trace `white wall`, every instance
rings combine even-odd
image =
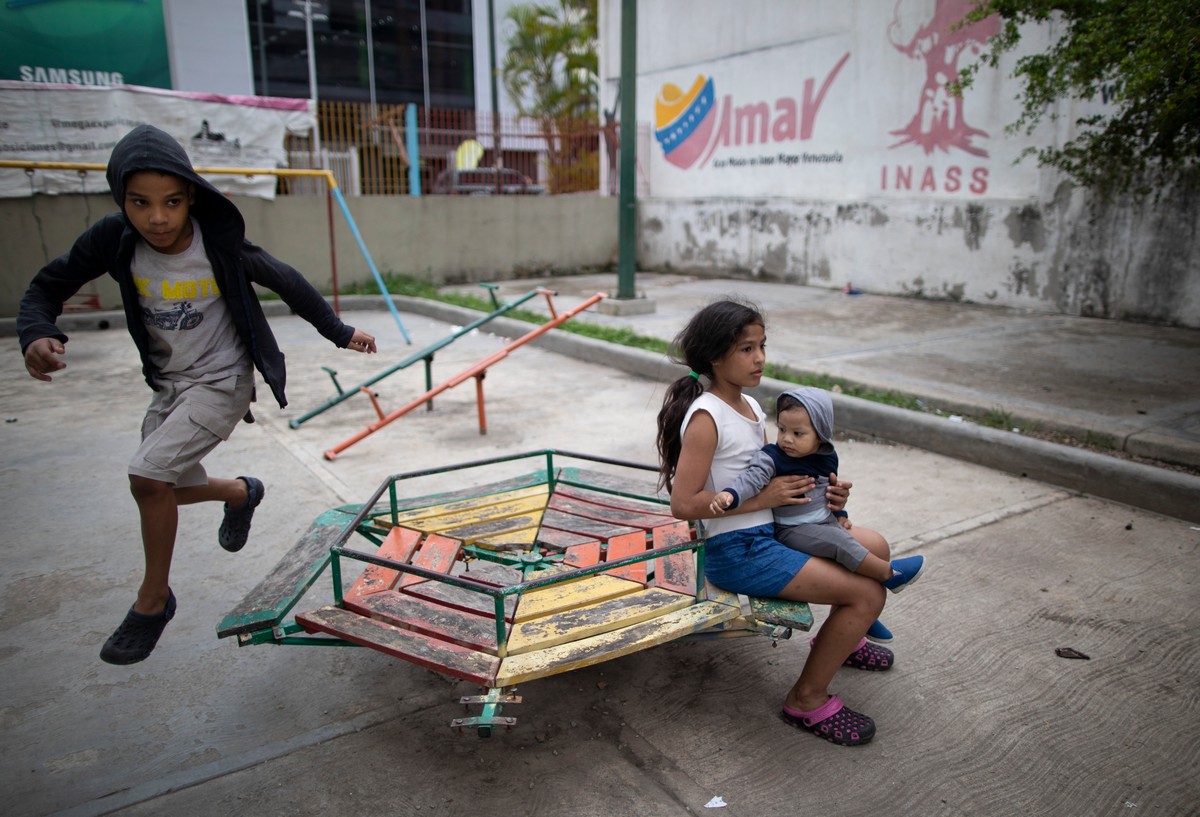
[[[638,164],[650,191],[639,200],[639,264],[642,268],[766,276],[805,284],[964,300],[1099,316],[1200,324],[1200,193],[1168,190],[1160,201],[1101,203],[1020,155],[1028,146],[1061,145],[1074,134],[1073,121],[1103,103],[1065,102],[1058,123],[1045,122],[1031,135],[1006,132],[1020,114],[1010,54],[997,70],[985,68],[961,103],[943,93],[943,82],[975,58],[998,23],[958,34],[945,32],[972,4],[969,0],[849,0],[833,4],[815,0],[644,0],[638,3],[637,119],[674,141],[652,137]],[[620,77],[620,0],[600,0],[602,108],[611,108]],[[1050,26],[1023,31],[1023,48],[1040,49],[1055,32]],[[712,84],[695,98],[687,97],[694,84]]]
[[[248,26],[245,0],[163,0],[165,22],[173,89],[233,95],[254,95],[253,73],[250,59]]]

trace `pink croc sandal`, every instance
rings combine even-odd
[[[894,653],[888,648],[869,643],[864,637],[843,663],[843,666],[868,671],[886,671],[891,669],[894,662]],[[816,641],[815,637],[809,640],[810,646]]]
[[[848,656],[843,665],[851,668],[869,671],[886,671],[891,669],[894,661],[894,655],[892,651],[884,647],[869,643],[864,637],[854,651]]]
[[[833,695],[818,709],[806,712],[796,711],[785,705],[782,710],[781,717],[788,724],[839,745],[851,746],[864,744],[870,741],[875,733],[875,724],[870,717],[847,708],[838,696]]]

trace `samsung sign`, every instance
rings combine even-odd
[[[170,89],[172,85],[168,57],[162,0],[135,2],[128,0],[9,0],[0,6],[0,79],[27,82],[105,87],[131,85]]]
[[[123,75],[119,72],[114,72],[72,68],[61,68],[20,65],[18,71],[18,79],[25,82],[56,83],[97,86],[109,86],[126,84]]]

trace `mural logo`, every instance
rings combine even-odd
[[[915,143],[928,155],[937,149],[948,153],[952,147],[976,156],[987,157],[989,153],[972,142],[975,137],[989,137],[985,131],[970,126],[963,117],[963,99],[948,92],[944,86],[958,76],[960,55],[969,48],[978,53],[980,46],[1000,31],[1000,19],[997,14],[966,27],[955,27],[975,5],[974,0],[936,0],[932,14],[902,13],[902,8],[917,5],[928,7],[928,3],[916,3],[912,0],[897,0],[892,21],[888,29],[888,38],[893,47],[912,59],[925,61],[925,80],[920,92],[916,113],[906,126],[890,133],[902,137],[892,148]]]
[[[697,77],[691,88],[685,93],[676,85],[669,83],[662,85],[655,102],[655,137],[662,146],[666,160],[683,169],[690,167],[707,147],[716,118],[713,113],[715,98],[713,79],[702,76]]]
[[[818,113],[833,83],[850,58],[849,52],[841,56],[818,86],[816,77],[803,79],[801,94],[797,97],[783,96],[772,101],[762,100],[739,105],[729,93],[718,102],[712,78],[699,75],[686,93],[671,82],[662,86],[655,100],[655,136],[669,162],[680,168],[704,167],[719,148],[793,143],[812,139]],[[793,165],[805,162],[841,162],[841,153],[818,154],[777,152],[715,161],[714,167]]]

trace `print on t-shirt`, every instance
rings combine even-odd
[[[144,322],[148,325],[163,330],[189,330],[197,327],[204,319],[203,313],[193,307],[192,301],[187,300],[178,300],[170,309],[161,309],[143,304],[141,310]],[[220,292],[213,278],[199,281],[161,281],[161,299],[168,301],[184,298],[219,296]],[[143,298],[150,297],[151,279],[134,276],[135,284]]]

